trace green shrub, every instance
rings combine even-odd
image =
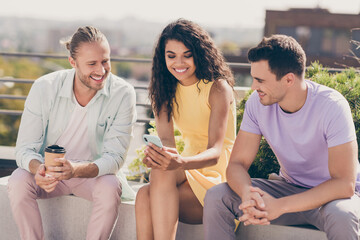
[[[360,100],[360,74],[356,70],[351,68],[339,73],[329,73],[329,71],[317,62],[315,62],[306,70],[306,78],[321,84],[332,88],[338,91],[346,98],[350,105],[353,117],[358,143],[360,139],[360,114],[359,110]],[[276,157],[265,139],[263,138],[260,144],[259,151],[254,161],[249,170],[249,173],[251,177],[267,178],[269,173],[278,173],[279,167]],[[237,115],[237,129],[239,129],[243,115],[246,101],[252,92],[250,90],[246,95],[238,104]]]

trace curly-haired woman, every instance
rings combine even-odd
[[[152,168],[150,183],[139,190],[136,200],[136,208],[137,234],[138,240],[147,239],[166,240],[175,239],[178,220],[183,222],[196,224],[202,222],[203,200],[207,189],[225,180],[225,171],[236,134],[235,102],[233,94],[233,76],[222,55],[207,32],[191,21],[180,19],[165,27],[158,40],[153,59],[152,74],[149,92],[155,117],[157,132],[164,146],[160,148],[151,144],[145,151],[146,157],[142,160],[147,166]],[[175,147],[174,124],[181,132],[185,145],[184,150],[180,156]]]

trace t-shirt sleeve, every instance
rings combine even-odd
[[[333,104],[328,111],[328,116],[325,122],[325,135],[327,142],[329,148],[346,143],[351,141],[356,140],[356,135],[355,128],[350,107],[346,99],[342,99]]]
[[[256,90],[251,95],[247,101],[245,105],[245,109],[243,117],[240,128],[243,131],[252,133],[260,135],[262,135],[258,122],[257,116],[259,112],[259,108],[258,104],[262,104],[259,101]]]

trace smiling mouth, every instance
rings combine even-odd
[[[266,94],[262,92],[259,92],[258,90],[258,94],[260,97],[264,97]]]
[[[182,69],[178,69],[174,68],[174,70],[178,73],[182,73],[186,71],[188,69],[186,68]]]
[[[102,81],[105,75],[101,76],[96,76],[98,77],[94,76],[91,75],[90,78],[96,81]]]

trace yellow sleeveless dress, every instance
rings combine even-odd
[[[211,108],[209,102],[209,95],[213,82],[209,82],[199,81],[198,83],[188,86],[184,86],[178,83],[176,91],[176,99],[177,105],[174,100],[173,119],[175,125],[180,131],[185,144],[184,151],[180,154],[183,156],[192,156],[204,151],[207,149],[208,139],[208,132]],[[235,100],[234,100],[228,114],[228,122],[221,157],[216,165],[199,169],[185,170],[187,179],[194,193],[202,205],[204,204],[204,199],[206,191],[213,186],[226,181],[226,170],[236,135],[236,111]]]

